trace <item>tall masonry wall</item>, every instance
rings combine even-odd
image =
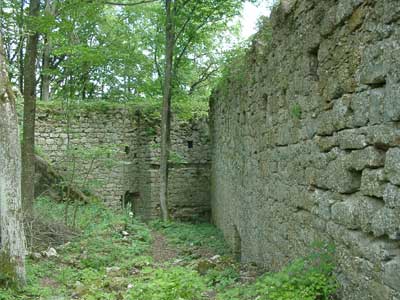
[[[212,218],[245,262],[257,262],[275,271],[292,259],[308,252],[313,241],[330,241],[335,244],[338,267],[338,277],[342,287],[341,299],[400,299],[400,2],[396,0],[291,0],[282,0],[271,15],[272,38],[268,38],[268,29],[264,28],[257,36],[242,68],[233,63],[230,76],[214,93],[211,100],[212,174]]]
[[[82,189],[90,188],[110,207],[120,207],[124,203],[131,203],[136,214],[143,219],[148,220],[159,217],[159,170],[160,134],[159,119],[147,116],[133,107],[95,107],[87,106],[73,111],[67,116],[62,108],[47,108],[43,106],[37,114],[36,144],[56,169],[66,174],[67,182]],[[174,120],[172,125],[171,142],[171,156],[169,176],[169,207],[173,217],[183,219],[208,218],[210,214],[210,201],[209,186],[210,164],[208,126],[206,120],[199,119],[190,121]]]

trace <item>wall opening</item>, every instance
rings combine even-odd
[[[130,152],[130,147],[129,146],[125,146],[124,152],[127,154],[131,153]]]
[[[135,209],[137,205],[138,199],[140,198],[140,194],[141,193],[137,192],[126,191],[124,195],[121,196],[121,204],[123,209],[127,209],[127,208],[133,211],[135,211]]]
[[[318,54],[320,46],[321,45],[317,45],[317,46],[309,50],[308,54],[309,54],[310,63],[309,68],[309,74],[313,79],[317,81],[319,80],[318,69],[319,67]]]
[[[193,147],[193,141],[189,141],[191,140],[187,141],[187,145],[189,149],[192,149]]]

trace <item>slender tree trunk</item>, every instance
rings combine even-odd
[[[34,198],[34,186],[33,182],[35,174],[34,141],[36,104],[36,64],[37,56],[38,36],[38,32],[34,32],[29,35],[27,43],[27,47],[25,55],[24,69],[24,114],[23,131],[22,154],[22,199],[24,211],[30,211],[32,207]],[[40,0],[31,0],[29,7],[29,14],[32,18],[38,16],[40,7]]]
[[[172,73],[173,63],[174,42],[175,38],[174,35],[173,4],[173,0],[165,0],[166,16],[166,44],[165,53],[166,57],[163,93],[163,103],[161,125],[161,146],[160,169],[160,204],[163,221],[167,221],[169,217],[168,206],[168,162],[170,146],[171,101],[172,95],[173,71]]]
[[[51,77],[48,72],[51,66],[50,62],[51,62],[50,58],[51,48],[51,42],[48,34],[46,34],[44,38],[44,45],[42,61],[41,87],[41,101],[49,101],[50,95],[50,85]],[[46,15],[55,16],[56,12],[56,7],[55,3],[52,3],[52,0],[46,0],[45,13]]]
[[[15,271],[20,284],[22,285],[26,283],[25,263],[26,247],[21,206],[21,162],[18,123],[15,104],[15,97],[12,91],[7,74],[5,59],[2,41],[0,35],[0,135],[0,228],[1,236],[0,250],[9,256],[11,262],[15,267]]]
[[[19,89],[21,94],[23,94],[24,80],[24,45],[25,39],[23,34],[24,18],[24,0],[21,0],[20,7],[20,22],[19,27],[20,41],[21,45],[20,45],[18,57],[19,67],[19,75],[18,79],[19,83]]]
[[[42,63],[41,85],[41,100],[46,102],[49,101],[50,95],[50,80],[51,78],[49,74],[48,74],[50,66],[50,53],[51,49],[50,42],[48,37],[47,35],[44,39],[44,45]]]

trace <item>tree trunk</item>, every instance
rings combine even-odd
[[[51,49],[50,42],[48,37],[47,35],[44,39],[44,44],[43,55],[42,64],[41,85],[41,100],[46,102],[49,101],[50,95],[50,80],[51,78],[49,74],[48,74],[50,66],[50,53]]]
[[[21,162],[18,123],[15,104],[15,97],[12,91],[7,74],[4,52],[1,36],[0,37],[0,135],[0,227],[1,237],[0,250],[7,255],[14,266],[18,281],[22,285],[26,283],[25,262],[26,248],[21,206]]]
[[[19,27],[20,41],[21,45],[20,45],[18,57],[19,69],[19,74],[18,78],[19,86],[20,93],[23,94],[24,78],[23,80],[24,74],[24,42],[25,38],[23,34],[24,18],[24,0],[21,0],[20,7],[20,22]]]
[[[163,221],[167,221],[169,217],[168,208],[168,162],[170,146],[170,140],[171,106],[173,75],[172,69],[173,65],[174,39],[175,41],[174,32],[174,25],[172,5],[173,5],[173,0],[165,0],[166,16],[166,42],[165,53],[166,57],[163,93],[163,103],[161,123],[161,146],[160,169],[160,204]]]
[[[51,42],[48,34],[46,34],[44,38],[44,45],[42,61],[41,87],[41,101],[49,101],[50,95],[50,84],[51,76],[49,75],[49,71],[51,66],[50,61],[51,46]],[[45,14],[51,16],[56,16],[56,4],[51,2],[53,0],[46,0],[45,10]]]
[[[42,59],[42,63],[41,84],[41,88],[40,92],[41,100],[46,102],[49,101],[50,89],[50,75],[48,74],[50,66],[50,61],[51,45],[49,37],[49,35],[45,33],[44,40]],[[45,14],[48,15],[54,16],[55,12],[54,7],[51,2],[53,1],[49,0],[46,0],[45,9]]]
[[[38,32],[34,32],[29,35],[27,42],[27,47],[25,55],[24,70],[24,115],[23,130],[22,153],[22,201],[24,211],[30,211],[32,207],[34,198],[34,186],[33,182],[35,174],[35,163],[34,142],[35,124],[36,102],[36,64],[37,56],[38,36]],[[39,16],[40,0],[31,0],[29,7],[29,16],[34,17]]]

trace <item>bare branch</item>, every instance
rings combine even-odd
[[[210,71],[210,70],[213,65],[214,64],[210,64],[202,73],[199,79],[190,86],[189,93],[187,94],[192,95],[196,88],[202,83],[206,81],[214,74],[218,71],[218,68],[214,69]]]

